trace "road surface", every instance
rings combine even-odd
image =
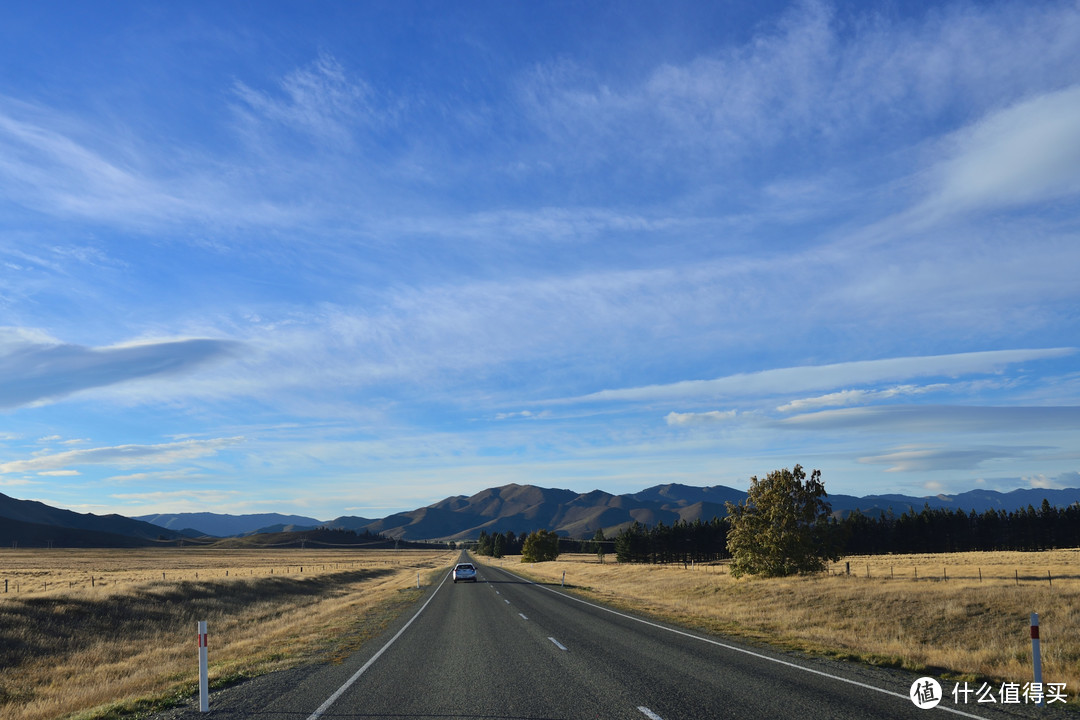
[[[801,658],[682,630],[581,601],[556,586],[531,583],[500,567],[480,565],[478,583],[454,584],[448,574],[393,627],[341,665],[320,665],[274,674],[211,695],[209,717],[315,720],[353,718],[480,718],[496,720],[658,719],[749,718],[871,718],[1052,717],[1062,715],[1062,704],[1042,710],[1025,705],[989,706],[974,702],[954,704],[951,684],[945,685],[943,702],[935,709],[918,709],[907,696],[915,675],[834,661]],[[171,712],[162,718],[208,717],[189,709]]]

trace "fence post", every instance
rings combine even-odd
[[[198,621],[199,672],[200,712],[209,712],[208,681],[208,644],[207,621]]]
[[[1030,632],[1032,644],[1033,670],[1033,675],[1034,683],[1041,687],[1042,681],[1041,659],[1039,629],[1039,622],[1038,613],[1032,612],[1030,618]],[[1041,698],[1037,704],[1042,705],[1043,702]]]

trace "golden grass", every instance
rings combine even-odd
[[[424,584],[455,559],[456,553],[435,551],[333,550],[335,551],[181,549],[139,550],[0,550],[0,716],[14,720],[41,720],[64,717],[102,718],[141,708],[152,708],[191,695],[197,682],[196,622],[208,621],[211,686],[219,687],[244,677],[296,664],[312,657],[340,659],[381,628],[419,594],[415,589],[418,571]],[[3,594],[2,580],[8,580],[8,594]]]
[[[1029,616],[1032,611],[1040,614],[1044,682],[1066,682],[1070,696],[1080,691],[1080,549],[1031,553],[961,553],[957,554],[851,557],[832,565],[829,574],[776,579],[731,578],[724,565],[673,566],[599,564],[593,555],[568,555],[548,563],[521,566],[514,557],[503,560],[506,567],[544,581],[559,582],[565,571],[567,586],[596,599],[708,631],[769,643],[788,648],[950,676],[960,680],[989,679],[1022,683],[1032,680]]]

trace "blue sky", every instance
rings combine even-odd
[[[87,512],[291,512],[327,519],[346,514],[376,517],[510,482],[619,493],[667,482],[748,487],[749,477],[796,464],[819,469],[830,493],[929,493],[1080,485],[1080,5],[1075,2],[886,3],[665,3],[46,2],[0,9],[0,492]]]

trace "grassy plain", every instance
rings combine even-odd
[[[897,667],[965,680],[1032,681],[1030,612],[1040,613],[1044,682],[1066,682],[1071,705],[1080,693],[1080,550],[1057,550],[1033,553],[973,553],[850,557],[832,565],[828,574],[777,579],[731,578],[723,564],[681,566],[599,564],[593,555],[564,555],[554,562],[521,566],[517,557],[493,561],[542,581],[559,583],[565,571],[567,586],[588,597],[708,631],[815,653]]]
[[[417,572],[425,584],[455,559],[457,553],[407,550],[226,550],[181,548],[141,550],[0,550],[0,716],[13,720],[42,720],[65,717],[104,718],[161,705],[192,694],[197,682],[196,622],[208,621],[211,686],[220,686],[248,676],[292,665],[311,657],[342,658],[391,620],[403,606],[417,598]]]

